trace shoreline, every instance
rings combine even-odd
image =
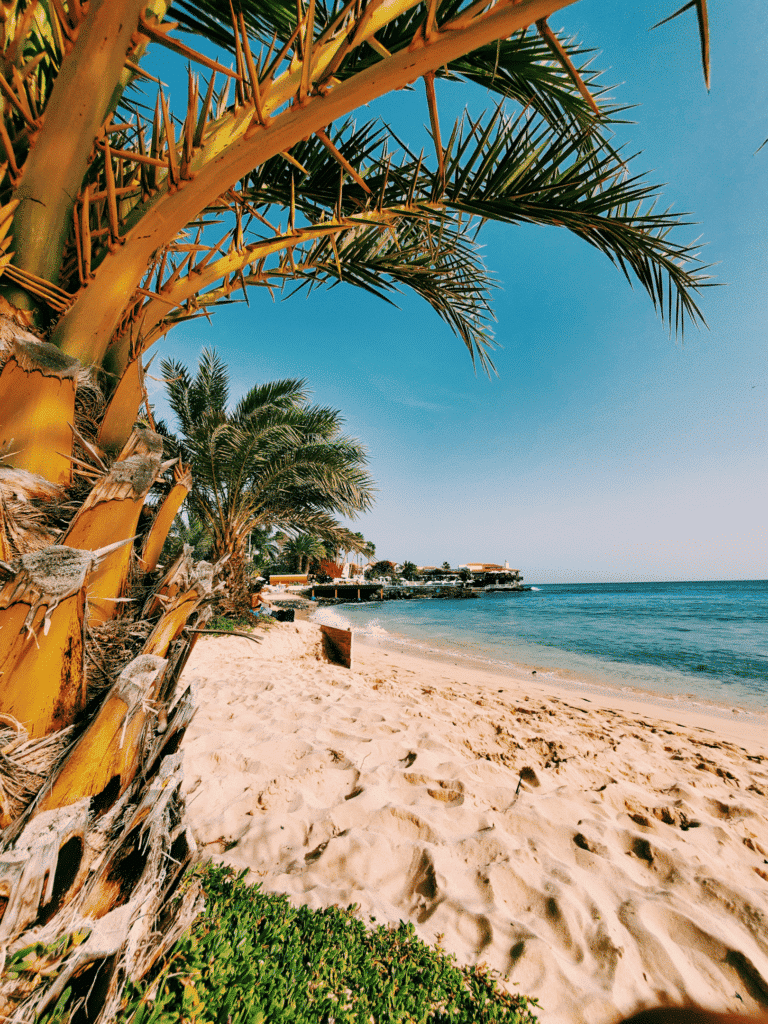
[[[374,636],[352,625],[354,644],[386,650],[423,661],[464,666],[469,669],[498,676],[524,680],[563,691],[563,695],[586,694],[600,700],[630,702],[658,707],[660,713],[713,717],[725,722],[735,717],[739,723],[747,723],[768,733],[768,707],[761,709],[732,702],[725,703],[692,693],[680,694],[665,692],[629,683],[623,684],[596,674],[577,673],[562,666],[493,661],[459,651],[425,646],[415,639],[390,635]],[[297,617],[319,626],[317,614],[320,609],[297,613]]]
[[[248,872],[248,880],[310,907],[357,904],[360,917],[383,925],[409,919],[422,939],[453,953],[462,964],[488,963],[510,989],[539,999],[541,1024],[608,1024],[642,1006],[689,1001],[714,1009],[758,1013],[768,1007],[768,732],[737,717],[668,709],[627,696],[599,697],[519,673],[513,676],[356,642],[352,671],[325,662],[317,624],[301,621],[270,625],[259,646],[238,637],[200,639],[184,674],[195,685],[199,710],[184,739],[187,814],[202,856]]]
[[[493,662],[456,652],[426,649],[408,641],[385,637],[378,638],[353,631],[355,648],[366,647],[387,651],[417,661],[465,669],[470,672],[506,679],[535,688],[541,695],[556,694],[563,699],[590,698],[598,704],[629,711],[647,708],[660,718],[684,717],[694,726],[700,722],[711,731],[727,730],[729,737],[735,740],[744,735],[744,726],[756,740],[768,735],[768,710],[762,712],[734,705],[724,705],[693,694],[688,702],[686,695],[663,694],[653,690],[583,679],[569,674],[567,669],[533,667],[524,664]]]

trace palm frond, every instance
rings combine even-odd
[[[343,125],[334,137],[335,146],[362,171],[371,195],[352,182],[339,191],[337,165],[318,141],[309,139],[295,148],[308,173],[296,191],[278,161],[269,161],[247,178],[238,194],[245,205],[262,203],[264,211],[288,207],[292,200],[309,223],[321,224],[335,213],[351,219],[355,226],[287,252],[270,268],[261,265],[242,279],[244,284],[258,286],[284,281],[302,289],[346,282],[389,300],[395,291],[408,287],[425,299],[464,341],[471,354],[486,368],[491,367],[490,294],[493,284],[471,236],[483,220],[563,226],[605,253],[630,279],[640,281],[664,317],[681,329],[686,320],[702,320],[694,294],[708,283],[695,246],[677,241],[672,232],[686,225],[685,216],[655,209],[659,189],[630,171],[632,161],[609,148],[585,147],[579,138],[553,131],[543,119],[529,112],[510,119],[500,107],[489,118],[457,121],[446,149],[444,179],[403,146],[397,163],[389,157],[387,133],[381,124]],[[231,287],[202,294],[190,314],[231,299]]]
[[[257,415],[262,416],[265,410],[272,409],[287,410],[302,405],[307,401],[309,394],[306,379],[295,378],[276,381],[253,387],[240,399],[232,413],[232,418],[237,424]]]
[[[690,0],[680,8],[670,15],[655,24],[651,28],[656,28],[667,23],[692,8],[696,10],[700,41],[702,66],[706,88],[710,89],[710,57],[709,24],[706,0]]]

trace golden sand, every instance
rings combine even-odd
[[[744,716],[689,713],[641,700],[581,694],[526,677],[515,678],[356,644],[354,671],[330,665],[321,657],[318,627],[308,622],[273,625],[259,645],[233,637],[200,640],[184,675],[195,684],[199,710],[184,743],[187,805],[201,855],[249,871],[249,879],[311,907],[358,904],[362,915],[383,923],[409,919],[424,940],[440,944],[464,963],[485,962],[500,972],[509,988],[540,999],[542,1024],[604,1024],[643,1005],[690,1000],[713,1009],[758,1012],[768,1007],[768,733]]]

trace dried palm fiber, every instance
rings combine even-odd
[[[62,492],[60,488],[41,477],[24,470],[0,465],[0,561],[7,562],[23,552],[34,551],[54,543],[58,532],[52,524],[48,509],[51,503],[61,498]]]
[[[102,697],[115,681],[122,667],[139,655],[154,625],[153,621],[145,620],[118,619],[99,623],[87,624],[85,636],[86,694],[86,717],[100,702]]]
[[[76,380],[75,411],[75,418],[74,422],[78,432],[90,442],[94,441],[98,432],[98,426],[106,401],[104,393],[98,381],[94,368],[82,366],[78,372]],[[78,455],[78,446],[76,442],[74,454]],[[80,445],[83,454],[81,458],[88,454]]]
[[[18,501],[32,502],[33,501],[48,502],[61,496],[62,492],[61,488],[42,477],[21,469],[15,469],[9,466],[0,465],[0,491]]]
[[[75,727],[71,726],[47,736],[36,739],[30,739],[26,730],[12,715],[0,714],[0,828],[5,828],[27,807],[50,777],[74,740]]]

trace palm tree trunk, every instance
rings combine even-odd
[[[111,465],[93,444],[98,423],[77,416],[78,366],[6,322],[3,328],[13,334],[0,375],[0,403],[10,413],[3,423],[16,451],[0,470],[0,537],[4,538],[0,609],[0,960],[6,967],[0,982],[0,1017],[10,1022],[27,1022],[54,1005],[67,988],[73,1001],[83,1000],[83,1021],[108,1020],[116,1009],[126,977],[139,978],[197,914],[201,901],[195,888],[171,898],[196,846],[184,823],[179,746],[193,710],[189,691],[178,681],[197,635],[185,627],[204,623],[210,614],[213,567],[182,555],[166,573],[157,568],[156,552],[173,519],[173,510],[161,502],[154,516],[146,514],[145,494],[174,464],[162,462],[162,438],[148,430],[135,430]],[[27,969],[16,954],[35,942],[35,967]],[[189,475],[177,466],[176,488],[185,489]],[[51,449],[76,458],[48,458]]]
[[[240,545],[232,555],[226,568],[226,584],[228,591],[228,607],[237,617],[250,617],[250,599],[245,570],[245,554],[243,549]]]
[[[246,559],[245,550],[245,538],[238,535],[230,535],[214,546],[214,556],[221,565],[222,592],[216,604],[225,614],[248,618],[251,614],[250,605],[250,597],[245,568]]]

